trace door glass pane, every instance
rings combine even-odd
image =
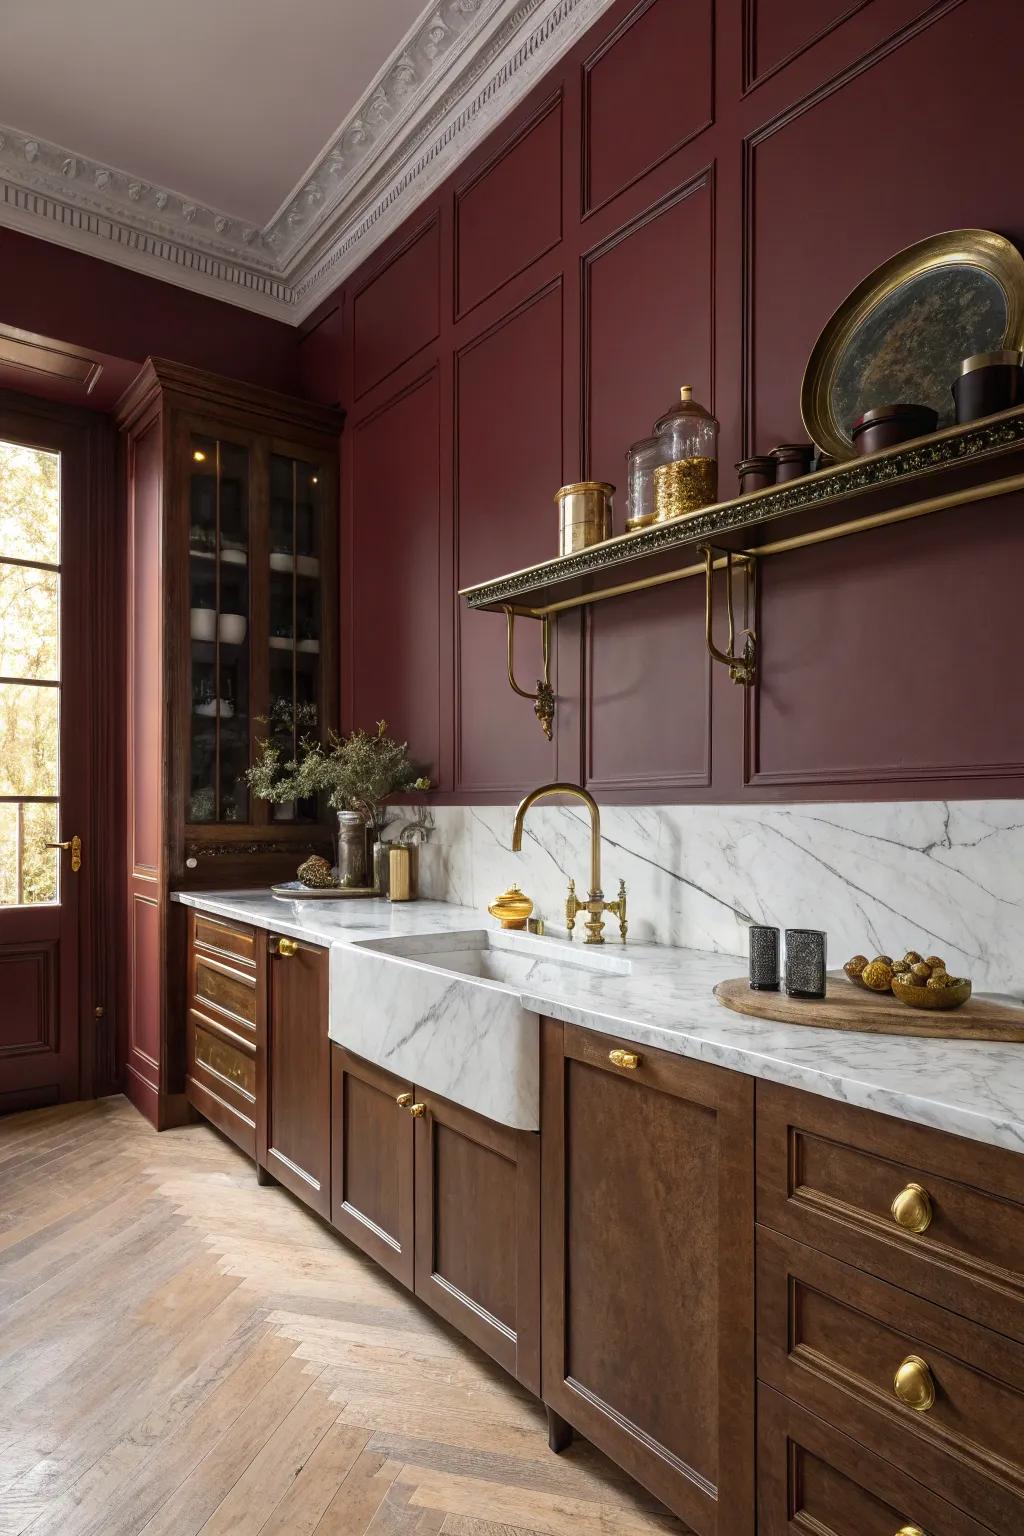
[[[8,442],[0,442],[0,554],[10,559],[31,560],[54,564],[59,561],[59,523],[60,461],[58,455]]]
[[[0,795],[55,796],[58,792],[58,752],[59,692],[58,688],[29,684],[0,684]]]
[[[248,820],[248,794],[244,778],[250,754],[249,548],[249,456],[245,447],[195,433],[190,440],[190,615],[192,696],[189,822],[232,822]]]
[[[58,840],[58,807],[56,803],[0,802],[0,906],[51,903],[58,899],[58,852],[43,845]]]
[[[57,571],[4,563],[0,559],[0,677],[56,680],[59,676],[59,576]]]
[[[321,478],[317,465],[277,454],[271,456],[271,521],[269,591],[270,612],[269,663],[270,689],[269,736],[286,761],[294,755],[302,738],[320,736],[319,710],[321,633]],[[315,800],[272,807],[274,819],[315,819],[318,811]]]

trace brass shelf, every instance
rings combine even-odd
[[[470,608],[540,619],[641,590],[709,573],[701,545],[716,545],[714,569],[725,569],[727,554],[766,557],[970,503],[1024,490],[1024,406],[964,426],[949,428],[875,454],[850,460],[800,479],[709,506],[693,514],[604,541],[571,555],[553,559],[460,590]],[[864,504],[860,515],[848,516],[852,500]]]

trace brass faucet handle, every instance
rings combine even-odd
[[[576,917],[584,908],[584,904],[580,902],[576,894],[575,879],[570,879],[565,909],[567,930],[570,938],[573,934]]]
[[[619,884],[618,899],[614,902],[609,904],[609,908],[618,918],[622,944],[626,943],[628,931],[627,908],[627,893],[625,881],[620,879]]]

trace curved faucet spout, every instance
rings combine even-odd
[[[601,899],[603,895],[601,884],[600,817],[599,807],[591,794],[580,785],[566,782],[554,782],[534,789],[525,796],[517,808],[514,818],[511,847],[513,852],[521,852],[523,826],[526,814],[535,803],[544,798],[561,795],[579,799],[589,810],[591,825],[591,899]]]

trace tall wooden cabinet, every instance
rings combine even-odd
[[[126,1092],[159,1129],[185,1118],[185,922],[168,901],[173,888],[254,885],[290,876],[305,852],[329,850],[330,836],[314,804],[273,807],[249,797],[243,777],[260,739],[269,736],[289,757],[301,736],[322,734],[334,722],[337,694],[337,452],[341,418],[337,412],[169,362],[151,358],[119,403],[117,417],[125,439],[129,502],[128,795],[128,868]]]

